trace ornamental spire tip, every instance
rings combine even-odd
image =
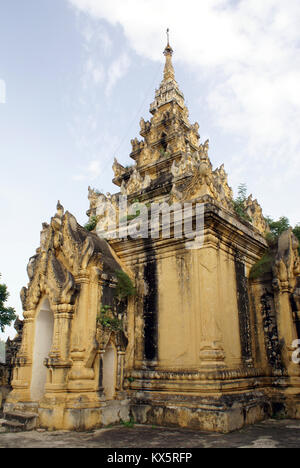
[[[170,40],[169,33],[170,31],[168,27],[166,31],[167,37],[167,45],[164,51],[164,54],[165,56],[170,55],[172,56],[173,54],[173,50],[171,46],[170,47],[170,43],[169,38]]]

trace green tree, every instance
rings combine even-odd
[[[9,296],[9,294],[7,290],[7,286],[4,284],[0,284],[0,328],[1,332],[4,332],[5,326],[9,326],[17,317],[14,309],[10,307],[5,307],[5,304]]]
[[[299,241],[299,247],[300,245],[300,223],[299,223],[294,227],[293,232],[298,239]],[[300,252],[300,246],[299,248],[299,254]]]
[[[290,223],[287,217],[283,216],[276,221],[270,217],[266,217],[265,219],[269,225],[271,231],[266,234],[266,239],[269,245],[269,248],[262,257],[252,268],[250,274],[250,278],[254,279],[263,276],[264,274],[272,271],[272,265],[274,260],[274,256],[276,252],[278,240],[281,235],[291,227]],[[299,255],[300,253],[300,223],[293,228],[293,232],[299,241]]]
[[[276,221],[269,217],[266,217],[266,221],[268,222],[270,228],[271,234],[277,238],[284,232],[290,228],[290,223],[287,217],[281,216],[278,221]]]
[[[276,221],[271,218],[272,217],[267,217],[265,218],[268,223],[270,228],[270,232],[266,234],[266,238],[270,245],[275,245],[273,244],[277,243],[278,239],[282,233],[289,229],[291,226],[288,218],[284,216],[282,216]],[[300,223],[298,223],[293,229],[293,231],[294,235],[298,238],[299,242],[299,255],[300,253]]]

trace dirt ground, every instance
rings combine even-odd
[[[0,433],[0,448],[130,448],[174,448],[178,449],[197,448],[300,448],[300,421],[290,420],[268,420],[263,422],[226,435],[203,432],[198,432],[185,429],[135,425],[135,427],[117,426],[86,432],[68,432],[64,431],[44,432],[37,431],[18,433]]]

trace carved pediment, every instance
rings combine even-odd
[[[77,275],[81,270],[85,270],[90,264],[97,264],[101,263],[101,254],[97,248],[94,236],[80,226],[78,224],[74,216],[67,212],[63,220],[61,231],[62,236],[61,241],[60,250],[66,262],[74,275]]]
[[[75,277],[83,272],[87,273],[89,269],[96,265],[102,268],[102,255],[100,241],[98,237],[81,227],[77,222],[74,216],[67,212],[65,214],[62,206],[58,203],[56,215],[51,220],[50,225],[44,223],[41,235],[41,242],[36,255],[30,258],[27,269],[29,280],[29,284],[27,288],[23,288],[21,292],[21,299],[24,310],[33,310],[37,305],[42,296],[46,294],[53,305],[64,304],[72,304],[76,290]]]
[[[48,254],[41,253],[35,260],[36,265],[35,267],[34,274],[27,288],[24,287],[21,291],[21,299],[24,311],[35,309],[39,301],[43,295],[47,295],[52,305],[65,304],[69,304],[73,302],[74,295],[76,290],[74,277],[62,264],[55,256],[53,252],[49,250]]]

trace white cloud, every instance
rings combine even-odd
[[[83,88],[88,89],[91,85],[100,85],[104,87],[105,95],[109,97],[114,87],[117,83],[127,72],[130,66],[130,60],[127,53],[122,50],[117,58],[113,55],[113,41],[104,26],[94,21],[87,17],[84,17],[80,26],[80,30],[83,37],[86,58],[83,71],[82,78]]]
[[[129,66],[129,59],[125,53],[121,53],[120,57],[117,60],[113,55],[113,42],[104,26],[88,17],[83,17],[80,23],[80,31],[82,35],[85,52],[85,61],[82,74],[82,81],[84,90],[89,89],[91,85],[101,85],[105,90],[108,97],[118,80],[126,73]]]
[[[161,3],[157,0],[113,0],[106,2],[95,0],[69,0],[73,5],[95,17],[105,19],[114,25],[121,24],[132,47],[141,55],[157,60],[161,55],[161,51],[164,40],[163,34],[168,25],[171,29],[171,41],[174,46],[177,58],[202,71],[207,77],[211,77],[214,84],[209,93],[207,99],[216,121],[223,130],[229,132],[239,132],[250,137],[252,147],[256,140],[259,145],[271,139],[277,144],[283,140],[291,142],[291,149],[300,143],[300,133],[295,142],[295,131],[300,119],[300,65],[299,42],[300,1],[280,2],[276,0],[242,0],[238,1],[222,0],[209,0],[202,2],[191,0],[185,4],[178,0],[165,0]],[[121,56],[112,64],[108,74],[107,95],[118,79],[125,74],[129,65],[125,56]]]
[[[111,55],[113,43],[111,39],[106,30],[100,25],[96,25],[88,21],[87,20],[82,30],[82,33],[86,42],[87,49],[92,48],[94,44],[102,51],[107,55]]]
[[[127,54],[123,52],[123,54],[119,56],[116,60],[112,62],[108,70],[107,76],[106,91],[106,95],[109,96],[117,82],[125,76],[129,68],[130,64],[130,60]]]
[[[233,161],[243,161],[243,176],[252,170],[253,162],[262,164],[262,171],[268,171],[271,186],[278,174],[283,174],[286,185],[283,189],[291,198],[296,175],[300,173],[300,131],[300,52],[300,0],[284,2],[277,0],[190,0],[185,3],[179,0],[111,0],[107,2],[96,0],[68,0],[74,7],[96,19],[103,19],[115,26],[121,25],[128,43],[138,54],[153,60],[162,60],[162,48],[165,42],[165,31],[168,26],[171,32],[171,43],[175,51],[174,60],[178,60],[196,75],[207,90],[205,98],[200,101],[206,103],[210,120],[223,134],[239,138],[243,143],[240,154],[227,156]],[[126,73],[126,61],[112,69],[106,91],[108,96],[119,75]]]
[[[98,64],[94,62],[92,57],[89,57],[86,63],[86,71],[85,77],[86,81],[88,77],[91,78],[95,85],[96,84],[102,84],[105,79],[105,72],[104,68],[102,64]]]
[[[85,181],[83,180],[91,181],[95,181],[100,175],[102,170],[100,160],[99,159],[91,161],[87,164],[88,165],[80,168],[79,167],[80,173],[78,174],[73,175],[72,179],[75,181]]]

